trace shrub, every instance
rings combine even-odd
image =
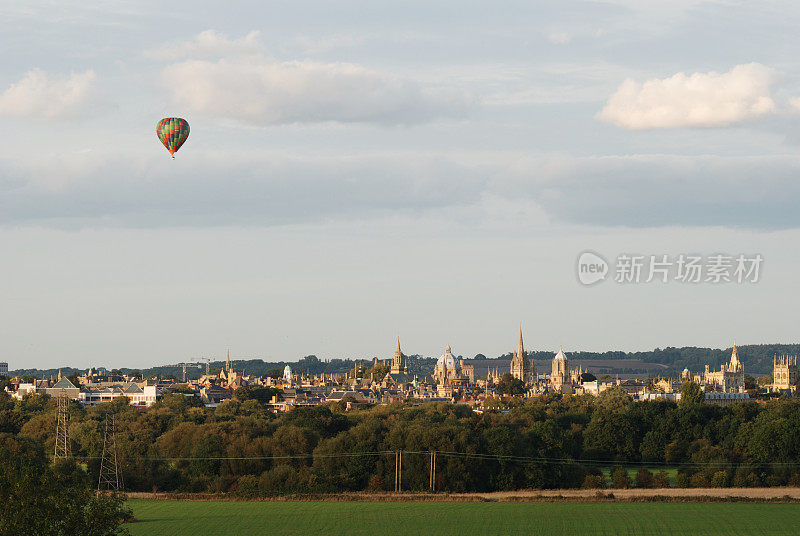
[[[303,466],[296,468],[286,465],[278,465],[267,471],[262,474],[259,479],[259,488],[262,492],[270,494],[289,493],[300,493],[307,492],[312,486],[312,476],[308,467]]]
[[[654,485],[654,476],[652,472],[645,468],[640,468],[636,475],[636,488],[652,488]]]
[[[626,469],[623,467],[617,467],[612,473],[612,487],[622,489],[631,487],[631,480]]]
[[[242,475],[238,480],[236,486],[238,494],[249,496],[257,494],[259,485],[259,480],[255,476],[251,475]]]
[[[707,476],[702,472],[697,472],[690,477],[690,486],[694,488],[704,488],[709,487],[709,482]]]
[[[670,482],[669,477],[666,471],[662,470],[656,473],[653,478],[653,487],[658,488],[670,488]]]
[[[760,485],[759,479],[752,469],[745,467],[738,467],[735,472],[732,485],[736,487],[756,487]]]
[[[582,486],[582,488],[587,489],[602,489],[606,488],[606,483],[605,478],[602,474],[596,475],[589,474],[585,476]]]
[[[717,488],[722,488],[727,486],[729,477],[728,472],[724,470],[722,470],[714,473],[711,479],[711,486]]]
[[[386,482],[382,474],[376,474],[370,477],[367,488],[370,491],[386,491]]]
[[[689,475],[683,472],[678,472],[675,479],[675,483],[676,487],[681,488],[685,488],[689,487],[690,483]]]

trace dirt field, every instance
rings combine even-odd
[[[513,500],[536,499],[544,497],[557,498],[596,498],[599,491],[606,495],[613,494],[614,498],[623,500],[647,497],[654,497],[697,498],[702,497],[725,498],[760,499],[774,499],[785,498],[800,499],[800,488],[794,487],[773,487],[771,488],[672,488],[650,489],[610,489],[602,490],[584,489],[534,490],[507,492],[497,492],[482,494],[469,494],[491,500]]]
[[[380,501],[395,502],[421,501],[466,502],[497,501],[502,502],[549,501],[571,500],[582,501],[634,501],[641,499],[664,497],[677,500],[706,499],[731,499],[747,501],[778,500],[783,499],[800,500],[800,487],[774,487],[772,488],[670,488],[648,489],[608,489],[602,490],[588,489],[531,490],[504,492],[457,494],[400,493],[354,493],[323,495],[258,498],[253,500],[282,501],[310,500],[321,501]],[[132,499],[186,500],[248,500],[242,497],[208,494],[194,494],[138,493],[134,492],[126,494]]]

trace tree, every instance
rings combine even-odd
[[[624,410],[631,404],[631,400],[626,391],[620,387],[616,386],[607,389],[598,395],[595,401],[597,407],[607,412],[619,412]]]
[[[652,472],[645,468],[640,468],[636,475],[636,488],[650,488],[654,487],[654,476]]]
[[[0,503],[3,509],[0,519],[0,535],[14,535],[35,534],[39,536],[107,536],[129,534],[121,524],[132,517],[130,511],[123,507],[124,498],[118,495],[96,495],[90,487],[92,481],[84,470],[71,461],[63,462],[53,466],[48,461],[41,446],[33,441],[4,436],[0,436],[0,458],[3,462],[0,466]]]
[[[631,481],[630,477],[626,468],[622,467],[617,467],[612,473],[612,487],[620,489],[626,489],[631,487]]]
[[[701,388],[697,383],[690,381],[685,381],[681,386],[681,392],[680,390],[681,398],[679,404],[680,407],[685,408],[694,407],[703,403],[704,399],[704,394]]]
[[[660,470],[654,475],[653,480],[653,487],[658,488],[670,488],[670,483],[668,474],[665,470]]]
[[[522,395],[525,391],[525,386],[523,381],[515,377],[509,373],[505,373],[495,387],[498,393],[512,395]]]

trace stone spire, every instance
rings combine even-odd
[[[734,339],[734,343],[733,347],[730,361],[730,365],[732,370],[736,370],[740,367],[741,363],[738,356],[738,352],[735,340]]]
[[[525,351],[524,346],[522,330],[520,325],[518,344],[516,351],[514,352],[510,367],[510,373],[516,378],[522,381],[527,385],[535,382],[535,370]]]
[[[227,352],[226,363],[226,371],[230,371],[231,369],[230,352],[228,348]]]
[[[406,367],[404,357],[401,350],[400,345],[399,336],[397,339],[397,344],[392,363],[390,370],[390,373],[394,374],[405,373],[406,371]]]

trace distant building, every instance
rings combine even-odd
[[[721,405],[727,405],[735,403],[751,401],[748,392],[707,392],[705,395],[705,402],[710,404]],[[678,393],[678,401],[680,398],[680,393]]]
[[[552,361],[552,367],[550,380],[551,382],[551,388],[555,391],[566,393],[572,393],[571,377],[569,365],[569,361],[561,348]]]
[[[514,378],[521,380],[527,386],[534,384],[536,378],[534,366],[524,349],[522,329],[520,327],[518,345],[514,354],[510,366],[510,372]]]
[[[734,342],[730,362],[722,365],[719,371],[710,371],[709,365],[706,365],[703,380],[706,386],[706,391],[718,391],[728,393],[745,392],[743,365],[739,359],[736,345]]]
[[[293,383],[293,374],[290,366],[287,364],[284,369],[283,378],[286,383],[290,385]]]
[[[403,374],[407,373],[407,369],[405,361],[405,357],[401,351],[399,337],[398,337],[397,341],[397,345],[390,370],[390,374]]]
[[[383,387],[387,388],[392,387],[396,388],[406,386],[412,382],[414,378],[408,374],[406,359],[400,348],[400,342],[398,336],[396,349],[390,366],[390,370],[384,377],[382,383]]]
[[[8,363],[6,362],[0,362],[0,376],[8,376]]]
[[[437,360],[432,377],[435,383],[442,386],[447,385],[451,386],[456,385],[465,385],[470,383],[470,376],[463,374],[459,361],[458,365],[451,351],[451,347],[447,345],[445,353]],[[474,367],[472,373],[474,379]]]
[[[58,375],[58,381],[51,387],[46,387],[41,389],[42,392],[52,397],[66,397],[76,401],[79,398],[80,388],[76,387],[70,380],[62,376],[60,369]]]
[[[771,386],[771,391],[783,391],[787,390],[794,391],[798,379],[797,370],[797,357],[793,356],[784,355],[773,357],[773,382]]]

